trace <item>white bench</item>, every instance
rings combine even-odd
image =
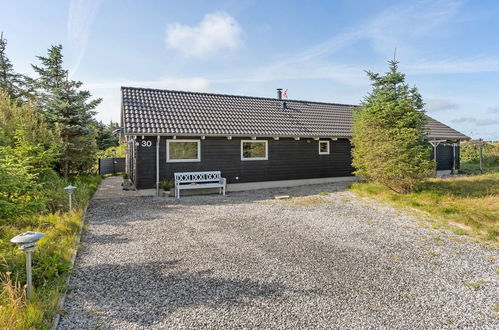
[[[221,177],[221,171],[208,171],[204,172],[178,172],[174,173],[175,183],[175,196],[180,199],[180,190],[187,189],[197,189],[216,188],[220,188],[220,195],[222,192],[225,197],[226,187],[226,179]]]

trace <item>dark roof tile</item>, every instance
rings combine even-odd
[[[352,105],[292,100],[281,100],[269,98],[164,90],[128,87],[122,87],[123,112],[125,134],[161,134],[226,135],[271,136],[328,137],[350,137],[352,124],[352,109],[356,106]],[[427,125],[429,138],[470,139],[465,135],[429,117]],[[282,102],[286,102],[285,109]]]

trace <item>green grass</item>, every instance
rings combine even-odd
[[[67,212],[67,196],[60,186],[68,182],[57,182],[58,189],[50,191],[52,198],[52,207],[59,208],[59,211],[37,214],[3,221],[0,231],[0,329],[47,329],[51,327],[52,318],[57,311],[57,306],[60,295],[65,289],[67,276],[70,270],[70,264],[82,218],[84,208],[95,191],[101,179],[100,175],[80,178],[70,182],[78,187],[74,197],[74,211]],[[33,255],[33,281],[35,288],[32,299],[28,302],[25,298],[24,292],[25,276],[25,254],[9,242],[11,238],[28,230],[43,232],[46,236],[41,239]]]
[[[458,234],[465,234],[498,245],[499,227],[499,173],[490,173],[476,176],[450,178],[446,179],[430,179],[420,186],[417,192],[406,194],[398,194],[380,185],[372,183],[354,183],[350,189],[359,195],[389,202],[394,206],[421,211],[431,216],[434,226],[437,227],[450,229]]]
[[[473,141],[468,142],[463,142],[460,147],[461,153],[461,164],[459,172],[466,174],[482,174],[482,171],[480,170],[479,153],[479,149],[475,146]],[[499,172],[499,142],[487,142],[483,149],[483,173],[488,173]]]
[[[481,174],[480,167],[479,163],[462,163],[460,167],[459,173],[465,174],[469,174],[474,175]],[[490,173],[499,172],[499,165],[492,165],[486,164],[488,165],[484,165],[484,173]]]

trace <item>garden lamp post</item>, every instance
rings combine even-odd
[[[113,174],[116,173],[115,166],[116,162],[117,164],[116,157],[116,149],[112,149],[113,155]]]
[[[26,255],[26,267],[27,289],[27,295],[30,299],[32,292],[32,263],[31,261],[32,253],[35,249],[37,241],[45,235],[43,233],[37,232],[28,231],[11,239],[11,242],[17,244],[19,247],[19,249],[24,251]]]
[[[68,194],[69,202],[69,209],[71,212],[72,208],[72,195],[77,188],[77,187],[70,185],[66,187],[65,186],[64,191],[65,189]]]

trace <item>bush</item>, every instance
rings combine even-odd
[[[101,150],[97,152],[97,158],[112,158],[116,157],[117,158],[121,158],[125,157],[126,153],[126,143],[122,142],[117,146],[110,147],[105,150]]]
[[[479,156],[479,149],[473,142],[475,141],[470,141],[468,142],[462,142],[460,146],[461,164],[460,168],[460,172],[468,174],[477,174],[481,173],[479,163],[480,163]],[[499,171],[499,142],[487,142],[483,147],[483,166],[485,172],[495,172]]]
[[[472,163],[479,163],[479,148],[473,143],[476,141],[471,141],[467,142],[462,142],[460,146],[461,158],[461,162]],[[499,166],[499,142],[485,142],[485,144],[483,147],[483,156],[488,165],[495,166]]]
[[[54,173],[53,167],[58,155],[58,149],[60,145],[58,135],[47,128],[42,116],[33,106],[13,101],[4,93],[0,93],[0,206],[0,221],[45,210],[47,200],[40,192],[43,188],[43,178]]]

